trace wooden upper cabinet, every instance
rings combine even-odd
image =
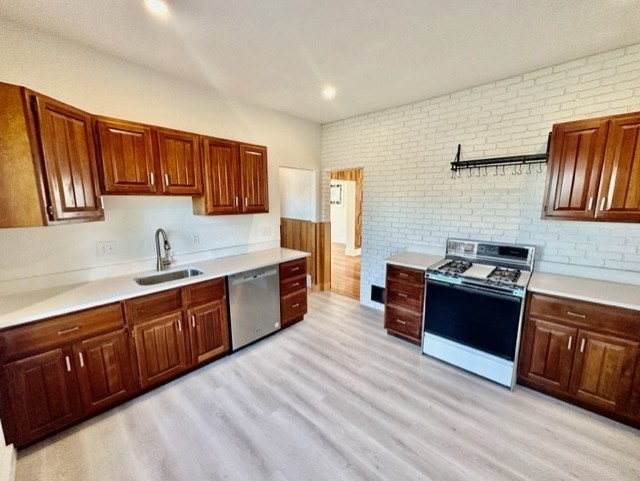
[[[640,222],[640,112],[627,116],[613,118],[610,123],[602,176],[598,197],[599,201],[596,207],[596,218],[602,220]]]
[[[34,96],[44,163],[47,176],[47,182],[52,204],[52,213],[54,220],[83,219],[81,220],[103,219],[103,212],[98,198],[100,194],[90,114],[47,97],[36,94]]]
[[[201,215],[214,214],[239,214],[238,157],[238,143],[231,141],[212,138],[203,138],[203,155],[204,196],[193,198],[194,212]]]
[[[199,135],[159,128],[157,132],[158,147],[162,192],[169,194],[198,195],[203,193],[202,182]]]
[[[90,114],[17,86],[0,83],[0,186],[0,227],[44,226],[49,224],[99,220],[104,218],[99,198],[100,194]]]
[[[266,147],[244,144],[240,144],[241,185],[242,195],[242,212],[249,213],[253,213],[268,212],[269,208],[268,203],[268,187],[267,154]]]
[[[570,219],[593,219],[597,201],[598,189],[609,123],[608,119],[599,118],[597,119],[572,122],[555,125],[552,134],[548,163],[548,170],[549,174],[545,204],[544,217]]]
[[[143,124],[101,118],[96,121],[99,144],[100,162],[103,192],[109,194],[155,194],[157,190],[151,127]]]

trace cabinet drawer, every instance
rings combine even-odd
[[[306,288],[292,293],[281,298],[281,320],[283,325],[286,325],[288,322],[297,318],[301,318],[307,311],[307,297]]]
[[[193,307],[222,299],[225,295],[225,286],[224,277],[188,286],[183,289],[184,293],[184,297],[185,307]]]
[[[280,281],[280,294],[285,295],[297,290],[299,290],[306,287],[306,275],[302,275],[286,279]]]
[[[385,309],[385,329],[389,329],[394,331],[399,332],[416,339],[420,338],[422,315],[411,310],[386,306]]]
[[[386,289],[386,301],[388,304],[392,304],[410,309],[421,313],[423,309],[423,305],[424,287],[390,280],[388,279]]]
[[[424,277],[426,272],[422,270],[404,267],[391,264],[387,264],[387,279],[423,286],[425,281]]]
[[[0,333],[0,351],[4,360],[53,348],[69,342],[72,342],[98,334],[122,328],[124,324],[121,303],[116,303],[96,308],[48,319],[16,328]]]
[[[593,303],[532,293],[529,299],[530,304],[529,309],[530,316],[537,318],[560,321],[576,326],[631,337],[635,339],[640,338],[640,312]]]
[[[297,276],[301,274],[306,274],[306,258],[300,259],[280,264],[280,280],[286,279]]]
[[[162,316],[181,309],[182,305],[181,294],[180,289],[175,289],[167,291],[132,299],[126,301],[125,305],[127,317],[131,322],[136,323],[142,322],[146,320]]]

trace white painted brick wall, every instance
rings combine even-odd
[[[449,168],[458,143],[462,144],[462,159],[541,153],[546,150],[547,136],[554,123],[640,110],[640,44],[554,66],[458,92],[325,125],[323,129],[322,169],[324,178],[322,197],[324,218],[328,220],[329,178],[327,171],[352,167],[364,167],[363,227],[361,303],[375,307],[369,300],[371,284],[384,285],[384,258],[414,245],[442,249],[448,236],[537,245],[539,259],[547,263],[640,272],[640,225],[540,220],[546,177],[546,166],[540,174],[533,165],[531,174],[512,175],[513,168],[487,170],[470,178],[465,170],[460,178],[452,179]]]

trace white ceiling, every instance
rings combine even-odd
[[[33,27],[190,81],[206,84],[228,95],[317,122],[324,123],[451,92],[626,45],[640,43],[640,0],[209,0],[167,0],[172,14],[163,22],[149,15],[141,0],[1,0],[0,17]],[[325,101],[320,92],[325,84],[334,84],[338,93],[333,101]]]

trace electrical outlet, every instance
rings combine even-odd
[[[193,233],[191,234],[192,244],[194,245],[198,245],[200,244],[200,240],[199,233]]]
[[[270,225],[266,225],[268,226],[262,226],[260,229],[261,236],[266,237],[270,237],[272,234],[272,230]]]
[[[116,248],[116,241],[103,241],[96,243],[96,247],[97,257],[108,257],[115,256],[117,251]]]

